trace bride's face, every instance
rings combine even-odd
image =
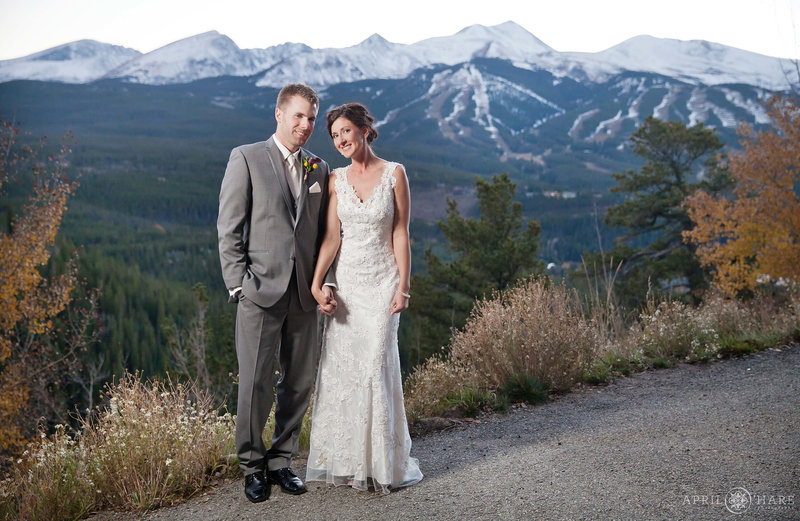
[[[367,145],[366,136],[369,129],[360,129],[352,122],[344,117],[340,117],[334,121],[331,127],[331,136],[333,140],[335,148],[346,158],[351,158]]]

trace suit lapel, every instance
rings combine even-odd
[[[294,200],[287,182],[283,158],[281,156],[280,152],[274,142],[274,137],[271,137],[266,143],[267,157],[271,165],[271,169],[277,180],[282,192],[283,197],[288,209],[294,220],[296,225],[297,220],[295,210]]]

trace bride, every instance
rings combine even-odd
[[[366,490],[370,487],[384,492],[418,483],[423,477],[416,459],[410,457],[411,442],[404,409],[397,337],[400,312],[408,307],[410,276],[409,220],[410,200],[408,181],[404,166],[378,158],[370,145],[378,134],[373,125],[374,119],[363,105],[349,102],[327,113],[327,128],[336,149],[352,163],[331,173],[326,232],[321,245],[312,283],[312,293],[321,305],[335,304],[335,309],[327,318],[317,381],[306,479]],[[322,282],[335,258],[336,295]]]

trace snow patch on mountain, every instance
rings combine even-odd
[[[647,82],[646,78],[624,78],[615,84],[614,87],[618,89],[621,95],[626,95],[632,92],[637,92],[642,93],[647,91]]]
[[[700,122],[707,124],[711,114],[717,117],[721,122],[723,127],[736,127],[738,123],[733,113],[715,104],[708,101],[705,92],[698,88],[694,88],[686,107],[690,110],[689,121],[688,125],[692,126]]]
[[[435,75],[431,81],[431,86],[426,95],[429,103],[427,115],[436,120],[443,136],[456,142],[461,136],[470,135],[470,129],[461,120],[466,116],[489,134],[490,138],[502,149],[504,146],[497,125],[506,126],[492,115],[488,90],[488,81],[475,65],[465,65],[454,70],[450,68]],[[453,104],[448,115],[443,116],[443,110],[448,102]],[[474,107],[471,117],[467,113],[470,107]]]
[[[565,112],[561,107],[533,91],[503,78],[495,77],[493,80],[509,89],[525,95],[526,96],[539,102],[551,108],[560,113]]]
[[[653,109],[653,116],[658,119],[665,120],[669,120],[669,108],[673,105],[677,98],[680,89],[677,86],[671,85],[667,85],[668,91],[664,96],[659,104]]]
[[[573,139],[577,139],[585,120],[592,117],[598,113],[599,109],[596,108],[591,110],[581,113],[574,121],[569,131],[568,132],[568,136]]]
[[[614,117],[600,122],[592,133],[587,139],[587,141],[602,141],[616,134],[621,125],[622,117],[622,112],[620,109]]]
[[[693,126],[702,121],[706,121],[708,109],[706,102],[705,94],[699,89],[695,87],[687,103],[687,108],[690,110],[688,126]]]
[[[399,107],[389,110],[385,116],[380,120],[375,122],[374,126],[378,128],[392,121],[398,113],[399,113],[412,105],[424,100],[425,98],[424,96],[412,100],[405,104]]]
[[[721,121],[723,127],[732,128],[738,126],[739,123],[736,119],[733,113],[713,103],[710,107],[711,112]]]
[[[743,109],[752,114],[757,124],[766,124],[770,122],[769,117],[763,106],[752,99],[745,99],[741,93],[727,88],[722,89],[725,94],[726,100],[738,107]]]
[[[472,90],[472,99],[475,105],[475,112],[472,119],[477,123],[481,124],[486,131],[489,132],[493,139],[497,139],[498,135],[498,130],[494,122],[494,118],[491,112],[489,100],[487,83],[478,69],[473,66],[468,67],[461,70],[468,70],[468,76],[467,81]]]

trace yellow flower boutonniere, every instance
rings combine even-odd
[[[321,159],[317,158],[310,158],[310,156],[305,156],[303,159],[303,167],[305,171],[304,177],[304,181],[306,180],[309,174],[313,174],[318,167],[319,163],[321,163]]]

